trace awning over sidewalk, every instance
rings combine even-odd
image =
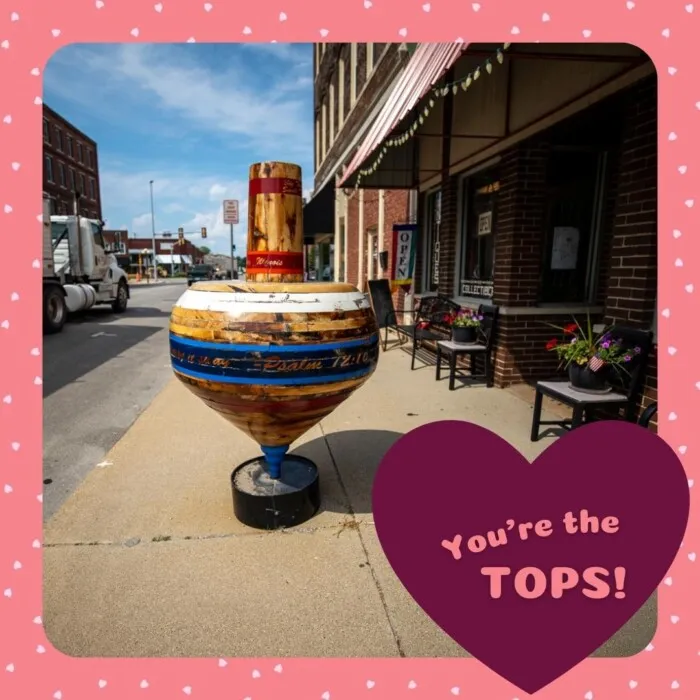
[[[308,245],[325,242],[332,242],[335,228],[335,183],[332,179],[320,189],[316,191],[310,200],[304,204],[303,211],[304,243]]]
[[[466,47],[465,43],[423,43],[418,46],[405,68],[381,111],[342,177],[341,185],[347,181],[353,174],[385,140],[391,132],[409,113],[444,73],[455,63]]]
[[[187,265],[191,264],[191,257],[187,255],[179,255],[175,254],[173,255],[157,255],[156,258],[157,262],[161,264],[187,264]]]

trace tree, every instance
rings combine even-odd
[[[199,246],[199,251],[204,255],[209,255],[211,252],[210,248],[206,246]]]

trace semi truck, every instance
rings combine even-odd
[[[126,310],[130,296],[127,273],[119,266],[112,251],[105,243],[102,236],[103,222],[77,215],[51,215],[50,200],[45,198],[43,204],[43,331],[48,334],[57,333],[62,330],[69,314],[86,310],[98,305],[111,304],[114,313],[121,313]]]

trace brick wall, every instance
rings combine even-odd
[[[497,214],[498,228],[496,242],[494,277],[494,303],[498,305],[523,306],[534,306],[538,300],[540,273],[542,262],[542,240],[544,232],[546,167],[548,152],[547,144],[539,140],[519,144],[502,155],[500,181],[501,185],[497,200]]]
[[[347,200],[346,230],[346,248],[347,270],[346,282],[358,286],[358,262],[359,240],[358,232],[359,218],[359,191],[351,197]]]
[[[625,125],[619,157],[619,177],[611,244],[609,278],[606,297],[606,321],[641,327],[650,327],[656,298],[657,274],[657,156],[656,80],[648,80],[625,95]]]
[[[358,96],[366,83],[367,75],[367,43],[357,43],[357,50],[356,75],[356,88],[357,94]]]
[[[367,239],[363,245],[363,269],[361,279],[359,275],[358,255],[359,251],[359,234],[358,230],[359,214],[359,193],[348,200],[347,229],[347,239],[346,252],[348,263],[348,271],[347,282],[356,286],[361,290],[365,289],[367,278]],[[387,268],[379,271],[381,277],[389,279],[392,262],[392,227],[394,223],[404,223],[408,220],[409,210],[409,190],[384,190],[384,226],[381,249],[389,252]],[[379,190],[363,190],[363,229],[361,234],[366,236],[367,229],[379,226]],[[395,303],[403,305],[403,291],[399,290],[394,295]]]
[[[649,78],[625,93],[624,109],[625,118],[619,157],[619,170],[610,247],[610,260],[605,309],[606,323],[616,323],[647,329],[652,323],[656,301],[657,281],[657,87],[655,78]],[[651,403],[658,401],[657,359],[655,351],[647,368],[643,392],[639,402],[640,412]]]
[[[459,232],[459,209],[458,202],[459,176],[443,177],[441,192],[441,215],[439,233],[439,273],[440,279],[437,292],[453,296],[454,290],[454,275],[456,260],[457,237]]]
[[[342,48],[340,55],[344,62],[344,92],[343,96],[344,108],[344,117],[347,118],[351,108],[351,56],[350,43],[345,43]]]
[[[79,202],[79,213],[83,216],[100,219],[102,215],[97,144],[60,115],[44,105],[43,110],[43,119],[48,125],[48,139],[44,135],[42,164],[43,180],[43,191],[47,193],[53,202],[53,214],[73,214],[74,200],[73,192],[75,188],[83,194]],[[48,178],[45,155],[50,157],[53,175],[52,182]],[[72,146],[72,156],[69,151],[68,142],[70,138]],[[90,183],[92,180],[94,197],[91,197]],[[81,174],[85,182],[85,187],[81,187]]]

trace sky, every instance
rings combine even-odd
[[[150,180],[154,180],[155,232],[176,232],[180,226],[195,245],[205,245],[215,252],[229,253],[229,226],[223,223],[223,199],[239,199],[240,224],[235,229],[236,254],[244,254],[246,237],[248,170],[251,164],[268,159],[296,163],[302,167],[304,196],[309,196],[313,181],[313,81],[311,44],[74,44],[63,48],[51,57],[44,74],[44,102],[97,142],[103,215],[108,229],[127,229],[130,235],[151,236]],[[203,240],[198,231],[207,226],[207,238]]]

